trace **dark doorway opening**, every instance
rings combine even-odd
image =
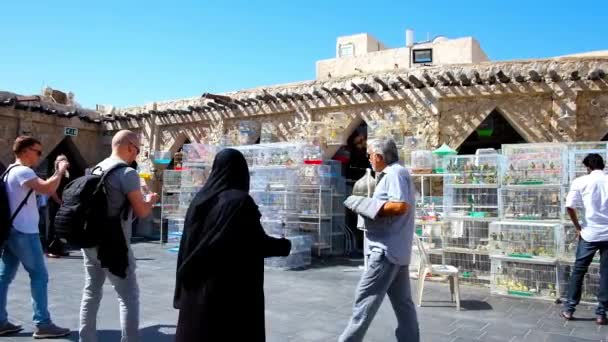
[[[600,140],[603,141],[608,141],[608,133]]]
[[[167,166],[166,170],[173,170],[175,167],[175,153],[174,153],[170,162]],[[182,144],[176,152],[177,153],[179,153],[183,151],[183,146],[186,144],[190,144],[191,142],[187,137]]]
[[[84,158],[83,158],[71,137],[65,137],[47,156],[38,166],[35,171],[42,178],[46,178],[50,176],[54,173],[54,163],[56,158],[60,155],[65,155],[70,163],[70,168],[68,169],[70,176],[70,180],[85,175],[85,170],[88,166]]]
[[[501,144],[506,144],[525,143],[526,141],[511,125],[498,110],[494,109],[477,128],[474,132],[469,135],[466,140],[462,143],[458,149],[458,154],[475,154],[477,149],[488,148],[493,148],[497,150],[501,149]]]
[[[354,183],[364,176],[367,168],[371,168],[367,154],[367,135],[368,127],[365,121],[362,121],[354,130],[347,140],[346,145],[341,147],[336,153],[333,158],[342,162],[343,175],[345,176],[347,186],[346,195],[352,194],[352,187]],[[355,247],[358,251],[363,249],[363,234],[361,230],[357,229],[357,215],[350,210],[346,210],[345,215],[345,221],[346,225],[353,234],[355,241]]]

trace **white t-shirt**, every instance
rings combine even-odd
[[[585,224],[580,234],[584,240],[589,242],[608,241],[608,178],[603,171],[596,170],[587,175],[578,178],[573,181],[569,192],[566,199],[566,207],[571,208],[583,208],[585,212]]]
[[[17,208],[31,189],[23,184],[37,177],[34,171],[28,167],[19,165],[10,170],[6,179],[6,186],[11,214],[15,212]],[[39,213],[36,198],[36,194],[32,192],[28,200],[14,220],[12,225],[17,231],[28,234],[39,234]],[[10,167],[16,164],[11,164]]]

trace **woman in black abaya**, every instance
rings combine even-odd
[[[249,195],[249,173],[246,161],[241,153],[232,149],[224,149],[216,155],[210,176],[202,190],[194,198],[188,210],[178,257],[174,303],[175,308],[180,310],[176,335],[176,342],[265,341],[264,298],[263,283],[264,279],[263,258],[271,256],[287,256],[292,248],[289,240],[270,237],[265,234],[260,222],[261,216],[255,203]]]

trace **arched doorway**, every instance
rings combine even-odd
[[[608,133],[600,140],[603,141],[608,141]]]
[[[340,147],[332,159],[339,160],[342,164],[343,174],[347,181],[346,195],[350,195],[353,186],[355,182],[364,176],[367,168],[371,168],[367,154],[367,148],[368,126],[363,119],[354,129],[346,141],[346,145]],[[349,210],[345,210],[345,221],[346,225],[355,238],[355,246],[357,250],[363,250],[363,233],[357,228],[357,215]]]
[[[43,178],[46,178],[50,176],[54,173],[54,162],[58,155],[65,155],[70,163],[69,174],[70,172],[70,179],[74,179],[85,174],[85,170],[88,166],[71,137],[65,137],[47,156],[38,166],[35,170],[38,175]]]
[[[169,170],[173,170],[175,167],[175,153],[174,153],[170,162],[167,166],[166,169]],[[189,138],[185,138],[184,142],[182,144],[176,152],[177,153],[182,152],[183,150],[183,146],[187,144],[190,144],[191,142]]]
[[[471,133],[458,149],[458,154],[475,154],[477,149],[488,148],[493,148],[497,150],[501,149],[502,144],[526,143],[526,141],[505,118],[497,109],[494,109],[478,127],[475,131]]]

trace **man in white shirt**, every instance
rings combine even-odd
[[[600,283],[598,297],[598,306],[596,310],[596,324],[601,325],[606,325],[606,310],[608,306],[608,177],[603,170],[605,166],[604,161],[599,154],[590,154],[582,161],[590,174],[578,178],[573,181],[566,200],[566,208],[575,227],[578,239],[576,258],[568,289],[567,298],[560,316],[567,320],[572,320],[576,305],[580,302],[583,281],[589,266],[598,250],[600,251]],[[584,209],[585,223],[583,227],[579,221],[575,209],[577,208]]]
[[[55,174],[46,180],[40,179],[31,168],[38,164],[42,154],[42,145],[37,139],[27,136],[19,136],[12,147],[17,161],[8,167],[5,177],[5,183],[11,214],[17,213],[12,222],[8,239],[4,242],[0,264],[0,336],[18,332],[22,330],[21,326],[15,325],[8,321],[8,315],[6,310],[8,289],[17,272],[20,262],[29,274],[31,285],[31,292],[34,314],[33,318],[36,328],[33,334],[33,338],[47,338],[67,336],[71,330],[56,326],[51,320],[48,310],[48,294],[47,289],[48,275],[41,243],[39,237],[39,214],[37,206],[35,193],[49,195],[55,192],[63,175],[69,164],[63,161]]]

